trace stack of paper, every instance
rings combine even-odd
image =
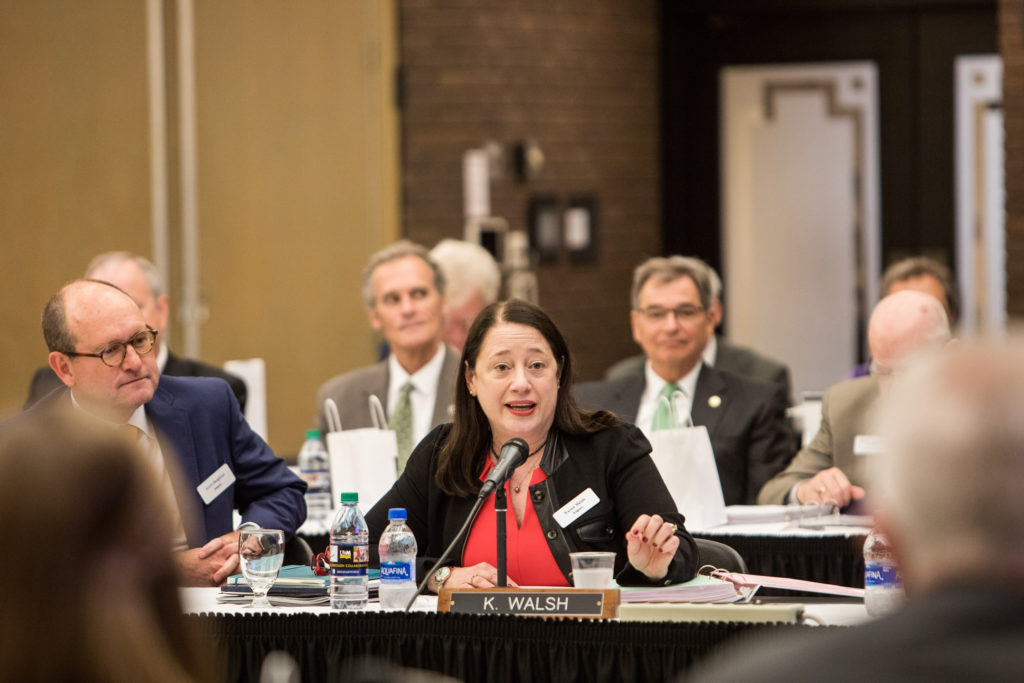
[[[831,505],[732,505],[725,508],[729,524],[745,524],[783,522],[811,518],[818,518],[832,514],[835,508]]]
[[[620,601],[624,603],[651,602],[729,603],[748,599],[756,590],[756,586],[752,589],[741,587],[731,582],[708,576],[699,575],[688,582],[661,587],[622,587],[620,591]]]

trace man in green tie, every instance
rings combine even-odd
[[[388,357],[382,362],[346,372],[329,380],[320,387],[316,398],[322,432],[326,427],[323,410],[324,400],[331,397],[337,405],[343,429],[371,427],[372,423],[368,402],[371,395],[377,396],[385,407],[389,427],[395,431],[398,443],[398,473],[403,470],[407,458],[417,443],[436,425],[450,421],[455,382],[458,374],[459,356],[442,342],[442,321],[446,301],[444,274],[423,246],[402,240],[372,255],[363,273],[363,294],[371,327],[382,334],[389,347]]]
[[[712,312],[712,278],[709,267],[700,259],[675,256],[651,259],[638,266],[634,273],[630,319],[634,339],[645,352],[646,362],[627,375],[614,380],[579,384],[575,393],[581,405],[610,410],[646,432],[676,426],[703,425],[708,429],[726,504],[753,504],[761,485],[786,465],[796,449],[784,414],[788,399],[779,384],[757,381],[717,369],[704,363],[701,356],[713,335],[715,322]]]

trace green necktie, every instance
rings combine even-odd
[[[399,398],[390,417],[388,427],[396,432],[397,444],[397,471],[399,475],[403,472],[409,456],[413,448],[413,414],[411,400],[411,393],[414,387],[410,380],[400,390]]]
[[[674,412],[672,408],[672,398],[674,393],[678,392],[682,392],[680,385],[674,382],[669,382],[659,394],[658,402],[651,425],[651,430],[656,431],[664,429],[672,429],[678,426],[674,417]]]

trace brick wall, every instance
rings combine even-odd
[[[461,237],[463,221],[461,158],[464,151],[495,140],[506,153],[505,174],[491,185],[492,214],[506,218],[513,229],[526,229],[529,198],[535,194],[554,194],[563,210],[570,195],[590,193],[597,201],[598,250],[593,264],[573,265],[564,249],[555,264],[539,266],[540,300],[568,338],[575,355],[580,379],[596,378],[612,361],[637,352],[628,328],[628,293],[631,270],[640,260],[661,250],[658,94],[658,10],[654,0],[525,0],[517,2],[458,0],[400,0],[400,58],[402,66],[403,228],[406,237],[430,246],[443,237]],[[528,138],[538,141],[546,156],[546,166],[538,176],[524,184],[511,171],[510,153],[515,142]]]
[[[999,6],[999,29],[1000,49],[1004,65],[1003,88],[1003,102],[1005,137],[1006,242],[1007,294],[1007,312],[1012,317],[1024,316],[1024,0],[1001,0]]]

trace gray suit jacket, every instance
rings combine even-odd
[[[704,364],[699,374],[691,413],[694,424],[707,426],[726,504],[753,504],[762,485],[783,468],[792,456],[794,450],[791,433],[785,415],[786,400],[779,386],[749,379]],[[628,376],[612,381],[584,383],[577,386],[575,394],[580,405],[589,409],[608,409],[625,421],[634,422],[645,386],[643,365]],[[720,401],[708,401],[715,395]]]
[[[789,367],[747,347],[735,346],[722,337],[717,337],[717,346],[715,368],[753,379],[778,384],[782,389],[788,405],[793,405],[792,391]],[[643,353],[620,361],[609,367],[604,376],[605,380],[617,379],[634,373],[643,366],[645,359]]]
[[[317,411],[319,428],[323,434],[327,426],[323,409],[325,399],[332,398],[336,402],[343,429],[373,427],[368,405],[369,395],[377,395],[386,411],[388,402],[389,374],[387,360],[376,364],[356,369],[330,379],[321,386],[317,395]],[[447,346],[436,394],[431,428],[452,420],[455,383],[459,374],[460,356]]]
[[[877,381],[870,377],[862,377],[835,384],[825,392],[822,401],[822,417],[820,429],[810,444],[800,450],[786,468],[765,484],[758,496],[758,504],[783,504],[787,494],[795,484],[812,477],[818,472],[833,466],[839,467],[854,485],[864,486],[867,478],[865,457],[853,455],[854,440],[857,435],[870,433],[869,415],[879,396]]]

